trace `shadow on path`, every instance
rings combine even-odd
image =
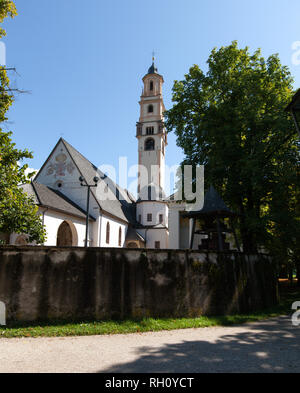
[[[138,349],[136,353],[138,359],[129,363],[116,365],[101,371],[107,373],[157,373],[161,372],[184,373],[223,372],[287,372],[291,373],[300,372],[300,327],[293,327],[289,317],[282,317],[243,326],[238,328],[236,333],[224,335],[218,334],[211,342],[203,340],[203,335],[200,330],[201,339],[195,341],[185,340],[175,344],[164,344],[158,348],[145,346]]]

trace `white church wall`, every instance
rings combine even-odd
[[[57,236],[58,230],[61,224],[65,221],[69,223],[74,225],[76,232],[76,236],[78,240],[76,246],[80,247],[84,247],[85,235],[86,227],[85,220],[66,214],[62,213],[49,209],[45,211],[45,209],[39,209],[39,214],[41,214],[41,221],[42,219],[46,230],[46,240],[44,244],[46,246],[57,246]],[[23,235],[13,233],[10,237],[10,244],[15,245],[18,238]],[[95,222],[90,222],[89,230],[90,234],[90,239],[92,239],[92,233],[96,224]],[[36,243],[34,242],[28,245],[36,245]]]
[[[169,245],[170,249],[179,249],[180,247],[180,209],[175,206],[170,206],[169,211],[169,226],[170,230],[169,239]]]
[[[179,220],[180,220],[180,229],[179,244],[179,248],[182,249],[189,249],[190,245],[190,228],[189,219],[185,218],[184,218],[181,216]]]
[[[78,241],[77,247],[84,247],[86,226],[85,220],[66,215],[65,214],[52,211],[47,211],[44,216],[44,224],[46,228],[47,234],[47,239],[44,246],[56,246],[57,242],[57,233],[60,226],[64,221],[70,222],[74,224],[77,233]],[[94,222],[90,222],[89,229],[90,234],[89,239],[92,239],[91,235],[93,228],[95,224]]]
[[[92,229],[92,241],[91,246],[94,247],[99,247],[100,245],[101,227],[101,215],[98,215],[96,222],[93,224]]]
[[[162,214],[164,219],[163,224],[168,227],[169,224],[168,219],[168,208],[167,204],[163,203],[155,202],[142,202],[137,204],[137,220],[139,220],[139,216],[141,215],[141,224],[146,226],[149,225],[156,225],[160,223],[159,220],[159,215]],[[148,214],[152,214],[152,222],[148,222],[147,220],[147,216]]]
[[[169,226],[170,230],[169,245],[171,249],[188,249],[190,245],[190,235],[191,231],[189,219],[185,218],[181,215],[186,212],[186,203],[169,202]]]
[[[145,229],[143,235],[142,233],[143,236],[146,240],[147,248],[151,249],[155,249],[156,247],[156,242],[160,242],[160,249],[167,249],[169,248],[168,237],[168,231],[165,229]]]
[[[101,219],[100,242],[100,247],[104,247],[121,248],[125,246],[126,235],[127,233],[128,225],[123,223],[119,221],[103,215]],[[106,236],[107,226],[108,222],[110,226],[110,230],[109,243],[106,242]],[[121,242],[121,246],[119,246],[119,230],[121,227],[122,235]]]

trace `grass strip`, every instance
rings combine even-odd
[[[110,321],[63,321],[16,323],[11,323],[5,327],[0,327],[0,338],[47,337],[89,336],[94,335],[129,334],[135,333],[154,332],[168,330],[222,326],[229,326],[268,319],[277,316],[291,314],[291,306],[293,302],[300,300],[300,289],[296,287],[284,287],[281,291],[281,300],[279,304],[269,309],[249,314],[245,314],[222,316],[203,316],[195,318],[165,318],[159,319],[151,318],[147,318],[136,320]]]

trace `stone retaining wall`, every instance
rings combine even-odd
[[[0,300],[6,304],[8,320],[24,321],[60,319],[115,319],[149,317],[190,317],[204,315],[220,315],[253,311],[274,305],[278,302],[277,280],[271,261],[267,256],[259,255],[248,256],[236,253],[211,253],[207,254],[193,251],[167,250],[138,250],[126,249],[31,247],[4,247],[0,248]]]

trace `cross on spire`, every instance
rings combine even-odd
[[[153,49],[152,56],[152,60],[154,64],[155,58],[155,52]]]

